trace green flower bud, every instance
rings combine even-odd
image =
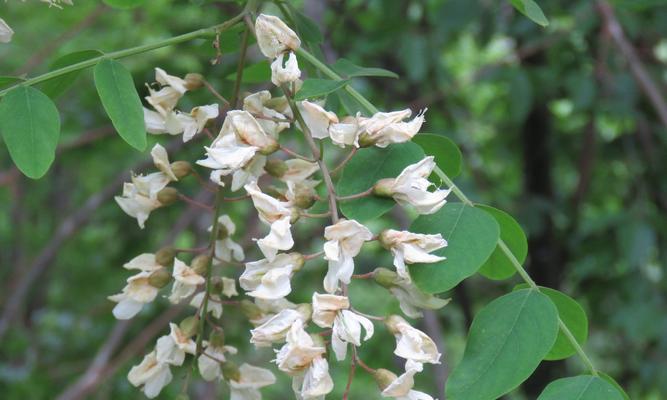
[[[375,269],[373,273],[373,278],[377,284],[383,287],[388,289],[395,286],[398,279],[399,278],[397,273],[386,268],[379,267]]]
[[[388,386],[398,378],[394,373],[386,369],[379,368],[373,372],[373,376],[380,390],[380,391],[384,391]]]
[[[179,329],[181,330],[182,334],[189,338],[195,335],[198,331],[199,319],[193,315],[182,320],[179,325]]]
[[[392,189],[395,179],[391,178],[386,178],[378,181],[373,187],[373,194],[380,197],[392,197],[393,193]]]
[[[158,264],[169,268],[173,266],[174,259],[176,255],[176,251],[172,246],[167,246],[158,250],[155,254],[155,259]]]
[[[282,160],[278,159],[272,159],[268,160],[264,168],[266,172],[272,176],[277,178],[281,178],[285,174],[289,168],[286,163]]]
[[[210,346],[217,348],[222,348],[225,344],[225,336],[223,331],[216,329],[209,335],[209,340]]]
[[[240,371],[237,365],[231,361],[227,361],[221,365],[222,374],[224,378],[229,381],[231,380],[235,381],[239,381],[241,377]]]
[[[297,185],[294,190],[295,197],[294,200],[294,204],[299,208],[304,210],[310,208],[316,201],[315,197],[316,193],[314,189],[305,185]]]
[[[359,145],[362,148],[374,146],[377,141],[376,139],[371,138],[371,137],[368,133],[365,133],[361,134],[358,141]]]
[[[194,90],[199,88],[203,86],[204,79],[202,75],[197,73],[188,73],[185,77],[185,83],[186,81],[185,87],[189,90]]]
[[[263,155],[268,155],[272,154],[277,151],[280,147],[279,143],[273,138],[272,137],[268,137],[268,143],[261,148],[260,147],[259,153]]]
[[[170,167],[171,167],[172,171],[176,177],[176,178],[180,179],[184,177],[189,175],[193,170],[192,166],[189,162],[185,161],[178,161],[171,163]]]
[[[201,254],[194,258],[191,263],[191,267],[198,275],[202,276],[206,276],[211,262],[211,257],[205,254]]]
[[[179,200],[179,193],[177,189],[169,187],[167,187],[159,191],[157,195],[157,199],[163,206],[167,206],[172,204]]]
[[[159,289],[167,285],[171,280],[171,273],[165,268],[161,268],[152,272],[148,279],[148,283],[152,286]]]
[[[397,326],[400,323],[405,323],[405,320],[401,317],[397,315],[389,315],[384,321],[385,324],[390,333],[394,334],[399,333]]]

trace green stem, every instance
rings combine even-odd
[[[570,343],[591,373],[595,376],[598,376],[598,372],[593,363],[564,322],[559,316],[558,323],[561,331]],[[498,239],[498,246],[511,263],[523,280],[533,289],[539,291],[540,289],[502,239]],[[316,68],[322,71],[325,75],[334,80],[343,80],[342,77],[307,51],[301,48],[296,53],[309,62]],[[434,171],[439,178],[451,189],[455,196],[461,200],[464,204],[475,207],[475,205],[454,183],[437,165]],[[343,88],[364,107],[371,115],[380,111],[362,95],[348,84]]]
[[[69,65],[23,81],[6,89],[0,91],[0,98],[16,87],[21,86],[31,86],[76,71],[88,68],[93,66],[103,59],[119,59],[154,50],[160,48],[185,42],[202,37],[211,35],[225,31],[229,29],[242,20],[246,13],[245,11],[223,23],[210,27],[197,30],[157,42],[130,48],[109,53],[74,64]]]

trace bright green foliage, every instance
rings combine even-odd
[[[131,9],[137,7],[141,5],[146,1],[144,0],[103,0],[106,4],[115,8],[122,9]]]
[[[0,132],[8,149],[12,159],[22,173],[33,179],[41,178],[47,171],[54,160],[60,132],[60,117],[58,111],[52,101],[44,94],[35,88],[24,86],[19,86],[8,93],[0,102]]]
[[[405,167],[421,160],[424,155],[420,147],[412,143],[405,143],[391,145],[383,149],[375,147],[360,149],[350,162],[345,167],[336,189],[338,196],[347,196],[363,192],[369,189],[379,180],[385,178],[394,178],[400,174]],[[395,201],[390,198],[382,198],[373,196],[341,202],[340,207],[342,212],[347,218],[357,220],[361,222],[376,218],[384,214],[394,207]]]
[[[553,289],[544,287],[540,287],[540,291],[544,294],[549,297],[556,307],[560,318],[574,336],[579,344],[582,346],[586,343],[588,336],[588,320],[585,312],[581,306],[573,299],[560,291]],[[563,333],[559,331],[558,337],[551,350],[544,359],[549,360],[558,360],[570,357],[575,354],[575,350]],[[517,290],[528,288],[528,284],[520,284],[514,289]]]
[[[78,70],[57,77],[44,82],[41,86],[41,90],[50,97],[54,99],[64,93],[76,80],[82,71],[83,70]],[[51,65],[51,70],[55,70],[93,58],[102,55],[102,53],[96,50],[83,50],[67,54],[55,60]]]
[[[101,101],[117,132],[125,141],[137,150],[143,151],[147,145],[142,105],[130,72],[117,61],[107,59],[100,61],[94,69],[95,84]]]
[[[610,383],[599,377],[585,375],[581,376],[559,379],[549,384],[544,390],[537,400],[623,400],[623,395]]]
[[[503,211],[497,209],[489,206],[479,205],[476,208],[480,208],[493,216],[500,227],[500,237],[512,252],[519,263],[523,264],[528,252],[528,246],[526,237],[520,225],[515,221],[513,217]],[[487,261],[479,270],[480,274],[490,279],[499,280],[503,280],[515,275],[516,269],[508,258],[498,246],[494,251]]]
[[[463,359],[450,376],[446,387],[447,397],[451,400],[494,400],[513,389],[530,376],[552,346],[556,338],[558,327],[558,317],[556,309],[548,297],[535,290],[525,289],[505,295],[491,302],[478,313],[471,327]]]
[[[349,81],[337,81],[325,79],[312,78],[314,79],[306,79],[303,83],[303,85],[294,98],[297,100],[302,100],[323,97],[341,88],[346,85]]]
[[[391,71],[382,68],[370,67],[361,67],[344,58],[339,58],[331,67],[341,76],[350,78],[355,77],[375,77],[400,78],[397,74]]]
[[[434,234],[440,233],[444,239],[448,241],[448,246],[433,253],[447,258],[443,261],[427,264],[415,264],[410,266],[410,273],[416,284],[423,290],[429,293],[439,293],[452,289],[461,281],[477,272],[491,254],[497,243],[500,233],[498,225],[492,216],[482,210],[459,203],[448,203],[435,214],[420,216],[410,227],[411,232]]]
[[[516,9],[536,23],[542,26],[547,26],[549,23],[543,12],[539,6],[535,1],[531,0],[510,0],[512,4]]]
[[[266,59],[258,62],[251,65],[245,67],[243,71],[242,83],[253,84],[266,82],[271,80],[271,71],[269,63]],[[233,71],[224,78],[230,81],[235,81],[237,73]]]
[[[425,154],[434,156],[435,161],[438,167],[447,175],[452,179],[459,175],[461,170],[462,155],[457,145],[450,139],[442,135],[427,133],[418,133],[412,140],[423,148]]]

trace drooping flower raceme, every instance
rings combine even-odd
[[[335,224],[327,227],[324,236],[327,241],[324,245],[324,249],[325,257],[328,261],[328,270],[324,280],[324,287],[327,292],[334,293],[338,288],[340,282],[347,284],[349,283],[354,270],[354,262],[353,258],[358,255],[364,242],[372,239],[373,235],[367,228],[356,221],[352,220],[341,220]]]
[[[447,246],[447,242],[442,238],[441,234],[421,234],[404,231],[400,231],[389,229],[380,233],[379,238],[380,242],[383,246],[391,251],[394,256],[394,265],[400,277],[410,282],[410,276],[405,264],[422,263],[432,263],[444,260],[446,257],[437,256],[429,253]]]

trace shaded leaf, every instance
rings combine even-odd
[[[622,396],[624,400],[630,400],[629,396],[625,391],[616,381],[616,380],[607,374],[600,372],[599,371],[599,376],[606,381],[614,386],[617,390]]]
[[[497,243],[499,236],[499,228],[494,218],[482,210],[460,203],[448,203],[435,214],[421,216],[413,222],[410,228],[411,232],[434,234],[440,233],[448,242],[448,246],[433,253],[447,258],[436,263],[410,265],[409,269],[412,277],[418,287],[428,293],[439,293],[452,289],[463,280],[477,272],[491,254]]]
[[[146,2],[144,1],[146,0],[103,0],[104,3],[112,7],[119,9],[131,9],[139,6]]]
[[[0,76],[0,89],[3,89],[19,82],[21,82],[25,80],[25,79],[19,77],[7,76]]]
[[[526,237],[520,225],[508,214],[503,211],[489,206],[481,205],[476,206],[492,215],[500,227],[500,237],[511,251],[519,263],[523,264],[526,258],[528,250],[528,246]],[[479,270],[480,274],[490,279],[499,280],[507,279],[515,274],[516,270],[508,258],[499,247],[496,248],[487,261]]]
[[[344,58],[339,58],[332,67],[338,74],[349,78],[356,77],[370,76],[394,78],[399,78],[399,75],[391,71],[382,68],[368,67],[361,67]]]
[[[322,43],[324,38],[319,28],[317,23],[296,8],[292,6],[290,8],[294,18],[297,29],[299,32],[300,36],[304,41],[316,44]]]
[[[57,109],[49,97],[33,87],[27,86],[20,86],[8,92],[2,99],[0,103],[0,131],[12,159],[20,171],[30,178],[37,179],[42,177],[48,170],[55,158],[55,153],[60,132],[60,117]]]
[[[558,322],[556,308],[547,296],[535,290],[525,289],[502,296],[492,301],[477,314],[471,326],[467,344],[462,361],[452,372],[447,382],[446,391],[448,400],[494,400],[514,389],[529,377],[552,346],[557,336]]]
[[[245,67],[243,71],[242,82],[251,84],[258,83],[264,83],[271,80],[271,70],[270,65],[268,60],[263,60],[249,66]],[[225,79],[235,82],[237,73],[233,72],[226,76]]]
[[[623,400],[622,394],[610,383],[599,377],[584,375],[582,376],[572,377],[559,379],[550,383],[539,396],[537,400],[562,400],[566,399],[571,400]]]
[[[105,109],[119,135],[129,144],[137,150],[143,151],[147,143],[142,104],[129,71],[119,62],[109,59],[104,59],[98,63],[94,69],[94,79],[98,94]]]
[[[346,80],[335,80],[312,78],[314,79],[306,79],[303,83],[301,89],[296,93],[295,100],[303,100],[325,96],[345,86],[349,82]]]
[[[82,71],[78,70],[56,77],[45,82],[40,86],[43,92],[53,99],[65,92],[75,81]],[[101,56],[103,54],[96,50],[84,50],[65,55],[54,61],[51,65],[51,70],[55,70],[93,58]]]

